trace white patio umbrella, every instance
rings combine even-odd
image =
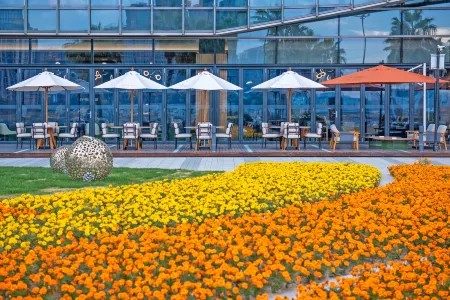
[[[202,96],[202,102],[204,105],[203,107],[205,108],[207,103],[207,91],[222,90],[242,90],[242,88],[231,83],[212,74],[205,69],[205,70],[195,76],[176,84],[169,87],[169,89],[184,90],[190,89],[197,90],[201,90],[203,95]],[[208,111],[204,108],[203,118],[204,122],[206,119],[206,112]]]
[[[134,121],[134,111],[133,113],[134,105],[134,94],[135,90],[141,90],[145,89],[156,90],[163,90],[168,88],[141,75],[132,69],[132,70],[128,72],[123,75],[111,80],[107,82],[94,87],[96,89],[125,89],[130,90],[131,116],[131,123],[135,122]]]
[[[292,114],[291,110],[292,104],[292,93],[293,89],[321,89],[328,88],[316,82],[300,75],[289,68],[289,70],[278,76],[274,78],[255,86],[251,89],[287,89],[288,107],[288,121],[291,121]]]
[[[68,90],[70,91],[75,90],[84,89],[83,87],[66,79],[60,77],[50,72],[45,69],[45,71],[37,75],[26,80],[9,87],[7,89],[11,91],[45,91],[46,115],[45,122],[48,122],[48,95],[49,91],[59,91]]]

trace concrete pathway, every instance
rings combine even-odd
[[[131,157],[129,158],[114,158],[114,167],[148,168],[182,169],[204,171],[229,171],[241,164],[262,161],[287,162],[299,161],[306,162],[341,162],[349,160],[355,163],[368,164],[376,167],[381,171],[383,176],[380,184],[384,185],[392,181],[392,179],[387,168],[392,165],[403,164],[410,164],[416,162],[418,158],[394,157],[396,158],[382,157],[355,157],[351,158],[341,157],[163,157],[147,158]],[[0,158],[0,167],[4,166],[25,167],[49,167],[49,158]],[[450,165],[450,158],[433,158],[432,163],[436,165]]]

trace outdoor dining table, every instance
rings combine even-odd
[[[109,125],[108,128],[115,129],[123,129],[123,126],[121,126]],[[125,149],[128,145],[128,139],[124,139],[123,142],[123,148],[125,151]],[[136,142],[136,148],[137,150],[141,150],[142,148],[138,140]],[[142,128],[144,127],[139,127]]]
[[[54,130],[61,128],[66,128],[66,126],[47,126],[47,131],[50,136],[49,141],[51,151],[52,150],[56,148],[56,142],[54,134]],[[45,145],[45,139],[38,139],[37,142],[36,148],[37,150],[43,146]],[[24,128],[34,128],[31,126],[27,126]]]

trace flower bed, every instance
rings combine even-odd
[[[156,187],[166,191],[165,196],[183,201],[183,192],[193,207],[201,207],[200,203],[216,203],[216,207],[227,207],[197,221],[194,216],[187,217],[183,206],[167,206],[168,212],[178,215],[174,226],[163,226],[170,223],[147,223],[144,214],[136,224],[117,223],[117,227],[106,226],[110,220],[106,207],[97,211],[95,206],[89,207],[94,214],[85,218],[85,223],[98,229],[99,233],[74,231],[70,222],[77,214],[70,210],[60,208],[61,214],[45,212],[55,210],[55,205],[45,201],[41,206],[25,205],[27,199],[36,204],[44,198],[27,196],[8,201],[3,207],[2,236],[7,235],[4,224],[15,234],[0,238],[7,247],[9,238],[26,239],[27,229],[20,228],[25,224],[47,225],[40,216],[63,216],[63,210],[71,212],[61,233],[42,230],[42,235],[17,247],[18,241],[0,253],[0,295],[52,296],[58,298],[114,298],[199,299],[255,296],[265,299],[267,291],[283,288],[289,283],[298,283],[299,298],[388,297],[435,297],[440,299],[448,296],[449,283],[450,203],[449,168],[438,168],[422,164],[396,167],[390,169],[397,182],[384,187],[367,189],[379,181],[379,172],[370,167],[350,164],[251,164],[221,175],[202,177],[210,184],[203,184],[193,179],[137,186],[83,191],[56,195],[57,203],[71,203],[77,199],[74,195],[86,195],[91,201],[119,196],[132,206],[140,196],[154,201],[149,190]],[[350,274],[355,278],[337,278],[335,283],[328,283],[327,278]],[[132,210],[134,214],[145,209],[143,204]],[[231,199],[235,199],[237,207],[227,206]],[[95,215],[101,219],[98,224],[92,221]],[[171,183],[181,190],[171,190]],[[47,237],[48,245],[40,245]]]

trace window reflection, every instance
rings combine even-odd
[[[28,10],[28,31],[56,31],[56,10]]]
[[[250,20],[251,24],[257,24],[271,22],[279,20],[281,20],[281,10],[265,9],[259,9],[257,10],[251,10],[250,13]]]
[[[0,0],[0,7],[23,7],[24,5],[25,0]]]
[[[215,0],[185,0],[185,6],[188,7],[213,7],[214,1]]]
[[[267,106],[268,120],[269,124],[275,124],[277,125],[287,120],[287,95],[286,90],[280,89],[281,90],[269,90],[267,96]],[[275,78],[285,72],[287,70],[281,69],[277,70],[268,70],[269,79]]]
[[[365,128],[366,136],[384,136],[385,134],[384,122],[385,118],[385,112],[384,108],[385,98],[385,87],[381,85],[365,85]]]
[[[336,123],[336,94],[334,89],[319,89],[315,91],[316,95],[316,121],[322,123],[324,127],[328,130],[331,125]],[[336,69],[315,69],[314,76],[314,80],[318,82],[323,82],[332,79],[336,77]]]
[[[91,2],[91,6],[94,7],[118,7],[119,5],[119,0],[90,0]]]
[[[69,122],[76,122],[80,123],[81,129],[81,134],[89,134],[89,126],[88,126],[90,118],[89,94],[90,86],[89,74],[89,70],[84,69],[80,70],[74,69],[70,69],[70,81],[71,81],[85,88],[70,92],[69,113]]]
[[[155,40],[155,64],[195,64],[197,61],[197,56],[199,52],[199,40]]]
[[[362,36],[367,35],[372,36],[377,35],[385,36],[391,34],[400,35],[400,28],[396,26],[392,26],[392,21],[400,19],[400,11],[396,10],[392,10],[390,11],[375,11],[365,12],[350,16],[344,16],[340,18],[340,31],[341,35],[346,36]]]
[[[150,10],[122,10],[122,29],[125,31],[150,31],[151,24],[150,26],[151,19]]]
[[[89,24],[88,23],[88,10],[60,10],[60,31],[81,32],[87,32]]]
[[[239,91],[219,91],[219,125],[226,127],[228,123],[233,123],[232,138],[237,140],[239,137]],[[239,69],[225,70],[219,70],[219,77],[238,86],[239,86]]]
[[[163,105],[162,107],[163,92],[155,90],[143,90],[143,126],[150,126],[150,124],[155,122],[162,126]],[[163,73],[161,69],[141,69],[141,75],[152,80],[164,85],[162,77]]]
[[[150,5],[150,0],[122,0],[122,6],[125,7],[149,7]]]
[[[185,31],[212,31],[214,25],[213,10],[185,10]]]
[[[43,92],[22,92],[22,111],[21,109],[22,122],[31,125],[32,123],[45,121],[42,108],[43,102]],[[23,72],[23,79],[25,80],[39,74],[43,70],[39,69],[25,69]]]
[[[153,14],[154,20],[153,27],[155,31],[181,31],[182,27],[182,10],[154,10]],[[166,20],[172,20],[169,22]]]
[[[275,63],[275,50],[276,40],[255,40],[257,39],[247,40],[242,39],[238,40],[227,40],[228,56],[228,64],[266,64]]]
[[[50,63],[55,64],[67,64],[71,63],[80,64],[86,64],[91,62],[91,41],[89,40],[54,39],[34,39],[32,42],[32,63],[37,63],[46,64]]]
[[[27,64],[29,61],[29,50],[28,52],[29,46],[28,39],[0,39],[0,64]]]
[[[386,40],[381,38],[353,39],[347,38],[349,39],[341,39],[340,46],[345,51],[341,51],[341,56],[346,63],[381,63],[390,62],[388,63],[400,62],[399,60],[400,56],[395,53],[401,49],[392,47],[387,48]]]
[[[315,4],[315,0],[284,0],[284,5],[287,6],[314,6]]]
[[[28,6],[31,7],[39,7],[52,8],[56,7],[57,3],[57,0],[28,0]]]
[[[89,0],[60,0],[60,7],[62,8],[79,7],[87,7],[89,3]]]
[[[113,32],[118,31],[119,27],[119,10],[91,10],[91,31],[106,31]]]
[[[10,130],[14,130],[16,121],[17,120],[16,115],[17,107],[16,102],[16,98],[17,92],[12,92],[7,90],[7,86],[8,87],[17,83],[18,69],[2,69],[0,72],[0,123],[6,124]]]
[[[295,63],[321,63],[326,64],[337,63],[338,59],[338,39],[304,39],[298,40],[280,39],[278,47],[278,63],[292,64]],[[340,61],[345,62],[345,57],[342,57]],[[345,52],[340,51],[341,55]]]
[[[15,9],[11,10],[7,9],[9,10],[0,10],[0,31],[23,31],[24,29],[24,11],[22,10]]]
[[[248,4],[247,0],[217,0],[217,7],[246,7]]]
[[[277,6],[281,6],[281,0],[250,0],[250,6],[253,7],[264,7]]]
[[[263,82],[263,70],[259,69],[252,70],[248,69],[243,69],[244,93],[244,103],[243,136],[244,140],[255,140],[261,136],[261,124],[263,120],[263,92],[260,90],[251,90],[251,88]]]
[[[159,7],[181,7],[182,5],[182,0],[154,0],[154,6]]]
[[[311,7],[313,8],[302,8],[288,9],[284,9],[284,18],[286,19],[290,19],[297,18],[309,15],[314,15],[316,10],[315,11],[315,7]]]
[[[136,63],[148,64],[152,64],[152,40],[94,40],[94,63],[116,63],[118,64],[125,63],[138,64]]]
[[[57,122],[59,126],[66,126],[66,91],[59,91],[57,92],[49,92],[48,103],[48,114],[49,122]],[[62,78],[67,78],[67,74],[66,69],[49,69],[49,71]]]
[[[219,10],[216,14],[216,29],[219,30],[242,27],[247,26],[247,22],[248,16],[247,11],[225,11]]]
[[[95,127],[101,128],[101,124],[104,123],[114,124],[114,89],[94,89],[95,93],[94,96],[95,100]],[[102,69],[95,69],[95,73],[94,86],[97,86],[103,83],[110,81],[114,76],[114,69],[108,69],[106,70]],[[119,104],[119,111],[121,108]],[[123,123],[118,122],[122,125]]]
[[[187,118],[186,109],[187,111],[186,102],[186,91],[182,90],[167,90],[167,140],[174,140],[174,129],[172,125],[174,122],[178,124],[181,129],[185,128],[186,124],[186,116]],[[186,69],[177,69],[175,70],[167,70],[167,75],[166,86],[170,86],[180,82],[186,79]]]
[[[391,85],[390,110],[390,135],[395,136],[406,137],[406,130],[409,130],[409,84],[398,84],[396,85]]]

